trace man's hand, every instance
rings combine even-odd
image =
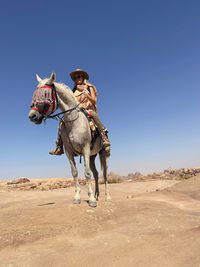
[[[86,88],[83,92],[84,95],[88,95],[89,93],[87,89]]]

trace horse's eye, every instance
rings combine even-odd
[[[44,110],[47,111],[48,110],[50,106],[49,103],[45,103],[44,106]]]

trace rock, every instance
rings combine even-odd
[[[139,181],[158,180],[177,180],[188,179],[191,177],[195,176],[200,173],[200,167],[192,168],[186,168],[174,169],[170,167],[171,168],[166,169],[162,172],[158,172],[158,173],[155,172],[151,174],[143,175],[140,172],[130,173],[126,176],[127,181]]]
[[[94,213],[94,210],[86,210],[87,213]]]
[[[135,198],[134,197],[134,196],[130,194],[131,195],[127,195],[127,199]]]
[[[17,184],[30,182],[31,181],[27,178],[24,177],[20,178],[16,180],[10,181],[12,182],[7,182],[8,186],[10,184]]]
[[[134,176],[135,176],[139,177],[143,175],[139,172],[135,172]]]
[[[128,178],[128,181],[132,180],[133,181],[145,180],[144,179],[145,176],[143,175],[139,172],[134,172],[136,173],[129,173],[127,177],[125,178]]]

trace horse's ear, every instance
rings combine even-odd
[[[40,75],[36,74],[36,78],[39,83],[43,80],[38,76]]]
[[[52,73],[49,79],[49,84],[53,84],[54,83],[56,79],[56,75],[55,72],[52,72]]]

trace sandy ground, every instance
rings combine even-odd
[[[90,208],[87,203],[87,195],[84,186],[82,192],[82,204],[73,206],[72,201],[74,193],[73,188],[62,189],[51,191],[34,191],[0,192],[0,267],[25,267],[32,266],[36,267],[87,266],[96,267],[125,266],[149,267],[153,266],[166,267],[200,267],[200,175],[182,182],[172,181],[158,181],[112,184],[110,187],[112,202],[104,202],[104,186],[101,184],[101,197],[96,208]]]

